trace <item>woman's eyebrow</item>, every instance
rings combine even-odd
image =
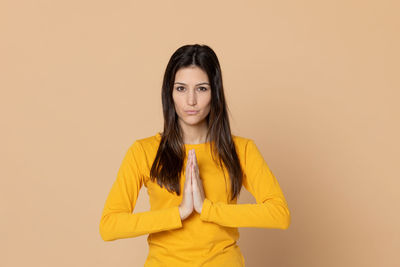
[[[205,82],[200,83],[196,84],[196,86],[199,85],[205,84],[209,85],[209,83]],[[173,84],[178,84],[187,85],[184,83],[180,82],[176,82]]]

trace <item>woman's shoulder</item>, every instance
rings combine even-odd
[[[237,143],[243,145],[247,144],[250,141],[254,141],[251,138],[238,135],[236,135],[232,134],[232,137],[235,143]]]
[[[149,136],[141,137],[135,140],[138,142],[142,144],[154,143],[155,142],[160,142],[161,138],[161,134],[162,133],[158,132],[153,135]]]
[[[232,133],[233,140],[237,149],[237,152],[240,154],[245,154],[248,146],[250,143],[255,142],[251,138],[238,135],[233,135]]]
[[[132,142],[130,148],[140,147],[144,150],[152,149],[156,149],[158,146],[161,140],[161,136],[159,132],[155,134],[150,136],[148,136],[136,137]]]

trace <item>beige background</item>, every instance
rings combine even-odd
[[[1,266],[143,266],[148,250],[145,236],[104,243],[99,234],[99,221],[103,206],[125,152],[135,139],[153,135],[162,129],[161,88],[162,76],[170,56],[180,45],[198,43],[210,45],[219,56],[234,134],[254,139],[279,182],[288,201],[293,223],[288,230],[240,228],[241,237],[239,243],[246,259],[246,266],[304,267],[357,266],[400,266],[399,165],[399,97],[400,27],[397,1],[120,1],[4,1],[0,1],[1,174],[0,210]],[[145,211],[149,209],[147,193],[143,187],[135,211]],[[254,202],[252,196],[243,188],[240,203]]]

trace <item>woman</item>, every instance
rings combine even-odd
[[[239,237],[238,227],[251,227],[288,229],[290,222],[290,215],[285,198],[276,179],[264,160],[253,140],[231,134],[224,93],[220,65],[215,53],[209,46],[196,44],[182,46],[172,55],[165,72],[162,88],[162,100],[164,119],[164,131],[153,136],[136,140],[129,148],[123,160],[114,183],[106,201],[100,222],[100,233],[103,240],[108,241],[148,234],[149,253],[144,266],[245,266],[244,258],[236,242]],[[143,185],[147,187],[151,207],[150,211],[133,213],[139,191]],[[255,197],[257,204],[236,204],[242,185]]]

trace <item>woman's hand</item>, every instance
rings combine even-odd
[[[204,190],[202,182],[200,178],[199,168],[198,167],[196,155],[194,149],[193,149],[191,153],[192,160],[191,161],[192,182],[193,202],[194,208],[199,215],[201,213],[205,196]]]
[[[193,161],[193,157],[188,154],[188,155],[185,172],[185,181],[184,185],[182,201],[180,205],[179,206],[179,211],[181,219],[182,220],[186,219],[193,211],[194,207],[193,203],[192,184],[192,168],[191,166]]]

